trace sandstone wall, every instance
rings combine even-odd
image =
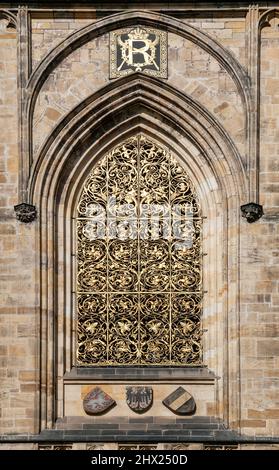
[[[34,227],[18,224],[14,216],[13,206],[18,203],[18,114],[17,91],[17,50],[16,29],[6,28],[6,20],[1,20],[0,25],[0,125],[1,129],[0,144],[0,209],[1,213],[0,228],[1,237],[0,246],[1,273],[0,286],[0,341],[1,411],[1,433],[10,433],[19,430],[23,432],[30,432],[34,431],[35,405],[35,377],[37,336],[35,310],[36,305],[34,269],[34,254],[35,250]]]
[[[252,225],[241,219],[239,225],[229,227],[224,243],[239,247],[238,259],[227,260],[239,282],[234,288],[238,306],[229,305],[228,329],[234,310],[239,307],[239,322],[234,334],[234,341],[228,345],[232,357],[238,348],[239,369],[230,373],[230,384],[223,385],[238,391],[240,415],[239,422],[232,425],[239,431],[238,423],[244,436],[279,436],[279,341],[278,337],[279,303],[278,218],[279,194],[279,21],[275,14],[269,25],[261,30],[259,97],[260,202],[264,207],[264,217]],[[0,261],[0,430],[2,434],[39,432],[40,360],[47,361],[47,357],[40,358],[40,336],[42,328],[50,331],[54,328],[52,324],[41,324],[41,316],[46,315],[40,308],[42,293],[39,267],[43,264],[48,269],[48,259],[40,256],[39,219],[31,224],[24,224],[16,221],[13,206],[19,203],[19,182],[22,171],[19,156],[19,141],[22,137],[20,122],[22,96],[19,91],[20,65],[17,53],[17,29],[10,26],[5,18],[0,17]],[[162,79],[178,90],[188,94],[210,112],[224,128],[240,156],[245,172],[249,173],[249,156],[248,133],[244,107],[239,90],[232,78],[213,56],[191,41],[171,32],[169,36],[168,80]],[[60,120],[83,100],[109,84],[109,34],[105,32],[95,39],[86,42],[61,60],[45,78],[35,102],[34,115],[29,124],[33,131],[33,142],[29,142],[32,159],[36,160],[44,148],[44,143]],[[77,10],[70,12],[31,12],[30,29],[31,73],[56,45],[79,29],[105,16],[102,12],[96,13],[95,9],[86,12]],[[230,13],[226,12],[179,15],[181,22],[200,29],[221,43],[244,68],[247,72],[251,73],[249,45],[249,17],[251,10],[236,9]],[[206,318],[206,327],[211,329],[224,349],[211,354],[209,342],[205,339],[210,366],[218,373],[221,359],[225,372],[230,365],[225,356],[226,339],[216,313],[211,311]],[[217,392],[226,393],[217,387],[213,398],[199,406],[203,414],[213,415],[220,400],[220,413],[229,414],[234,406],[230,399],[222,401]],[[79,409],[75,394],[71,396],[64,409]],[[216,301],[216,312],[222,310],[224,290]],[[222,257],[215,244],[213,257]],[[229,172],[220,166],[220,172],[225,178]],[[216,218],[215,230],[223,230]],[[250,202],[247,190],[246,197],[242,204]],[[61,357],[57,354],[55,361],[62,363]],[[223,211],[217,203],[218,216]],[[220,268],[219,277],[226,276]],[[266,10],[261,7],[258,16]],[[231,192],[231,199],[237,196]]]

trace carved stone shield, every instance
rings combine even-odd
[[[163,400],[163,404],[173,412],[179,415],[189,415],[194,413],[196,409],[196,404],[194,399],[190,393],[186,391],[183,387],[179,387],[166,398]]]
[[[152,405],[153,397],[153,391],[151,387],[143,387],[137,386],[139,387],[126,387],[126,400],[129,407],[134,411],[139,413],[147,411],[151,406]]]
[[[113,407],[116,403],[112,398],[99,387],[96,387],[90,391],[85,397],[83,401],[83,407],[85,412],[90,415],[94,415],[103,413]]]

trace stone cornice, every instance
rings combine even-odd
[[[117,0],[98,0],[92,1],[88,0],[70,1],[54,1],[42,0],[38,1],[34,0],[28,0],[22,1],[0,2],[0,8],[13,8],[17,9],[19,5],[26,5],[36,10],[41,9],[51,10],[49,9],[59,10],[60,8],[70,10],[76,10],[80,7],[81,9],[85,8],[105,10],[109,8],[115,11],[116,7],[120,11],[127,8],[131,9],[140,7],[144,5],[146,8],[146,3],[141,0],[122,0],[121,2]],[[241,2],[225,2],[221,4],[215,0],[210,0],[202,2],[198,2],[189,0],[175,0],[175,2],[170,2],[166,0],[158,1],[148,2],[150,5],[150,10],[162,9],[162,5],[167,10],[185,10],[197,11],[201,10],[205,11],[214,10],[222,11],[233,10],[248,10],[253,2],[249,1]],[[274,8],[278,7],[278,2],[268,2],[260,1],[254,3],[261,9]]]

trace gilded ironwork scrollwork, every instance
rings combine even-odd
[[[77,359],[79,365],[200,365],[202,360],[201,347],[201,315],[202,293],[201,262],[201,238],[202,220],[198,200],[191,181],[183,169],[168,151],[142,135],[136,135],[118,146],[99,162],[86,180],[78,206],[76,223],[77,243],[77,334],[78,338]]]

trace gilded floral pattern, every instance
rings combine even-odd
[[[78,344],[77,357],[79,365],[201,365],[201,303],[202,299],[201,260],[201,218],[199,205],[190,179],[182,168],[169,152],[141,134],[118,146],[99,162],[86,180],[78,206],[76,223],[77,239],[77,316]]]

